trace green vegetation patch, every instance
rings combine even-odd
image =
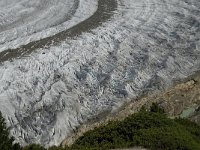
[[[121,148],[125,148],[137,146],[140,146],[151,149],[176,150],[200,150],[200,126],[188,120],[184,119],[171,119],[167,117],[162,109],[157,106],[157,104],[153,104],[149,112],[143,109],[139,112],[128,117],[122,121],[117,121],[108,123],[108,125],[100,127],[86,133],[76,141],[72,147],[74,149],[106,149]]]
[[[167,117],[162,108],[159,108],[157,104],[153,104],[149,111],[142,108],[141,111],[135,114],[131,115],[122,121],[113,121],[104,126],[99,127],[87,132],[81,137],[70,147],[63,148],[61,147],[52,147],[47,150],[93,150],[123,148],[127,148],[131,147],[140,146],[150,149],[155,150],[200,150],[200,126],[195,123],[185,119],[179,118],[175,119],[171,119]],[[46,150],[44,147],[37,145],[33,144],[20,149],[27,150]],[[8,145],[13,146],[12,142],[12,138],[10,143],[8,139],[8,133],[6,130],[6,134],[5,143]],[[0,144],[2,146],[2,139]],[[3,122],[4,127],[5,129],[5,125]],[[1,129],[1,134],[3,133]]]

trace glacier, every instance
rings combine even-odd
[[[170,86],[177,81],[187,77],[200,69],[200,0],[194,0],[79,0],[1,0],[0,5],[0,104],[0,109],[5,117],[12,135],[23,145],[31,143],[38,143],[47,146],[54,145],[58,145],[81,125],[91,119],[104,113],[105,115],[115,111],[126,102],[136,99],[140,96],[145,94],[158,92]]]

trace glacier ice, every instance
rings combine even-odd
[[[28,143],[40,143],[44,145],[58,145],[65,138],[75,131],[77,127],[85,122],[89,119],[103,112],[112,112],[121,106],[124,102],[132,100],[145,93],[158,91],[170,86],[174,81],[179,80],[188,76],[200,69],[200,1],[194,0],[110,0],[104,5],[105,0],[82,0],[78,1],[64,0],[42,0],[38,1],[18,0],[4,0],[0,2],[0,8],[9,7],[18,13],[13,14],[8,9],[0,12],[0,85],[0,109],[6,118],[11,131],[12,135],[16,137],[16,141],[24,145]],[[25,17],[23,25],[19,18],[22,13],[23,16],[24,11],[29,12],[29,16]],[[101,18],[101,13],[110,15],[96,26],[96,24]],[[39,12],[34,13],[34,10],[43,3],[44,8]],[[41,46],[40,42],[43,38],[48,41]],[[51,16],[51,9],[55,10],[55,16]],[[116,9],[112,8],[115,1],[118,5]],[[60,36],[55,38],[61,32],[65,33],[62,38]],[[22,6],[25,7],[22,12],[17,12]],[[72,36],[69,33],[80,33]],[[25,53],[30,49],[34,49],[29,53]],[[77,29],[83,30],[84,32],[77,31]],[[46,16],[46,21],[42,15]],[[65,19],[65,15],[70,16]]]

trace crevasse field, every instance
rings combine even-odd
[[[170,86],[176,81],[184,78],[192,74],[200,69],[200,0],[0,0],[0,109],[4,115],[11,130],[11,134],[23,145],[30,143],[39,143],[46,146],[59,144],[75,130],[79,125],[100,114],[108,114],[114,111],[126,102],[132,100],[145,93],[158,91]]]

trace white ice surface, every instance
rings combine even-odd
[[[31,2],[28,0],[11,0],[12,2],[11,4],[6,1],[8,0],[3,0],[0,4],[0,52],[9,48],[16,48],[20,46],[20,45],[24,45],[30,42],[54,35],[60,32],[70,28],[84,20],[88,18],[96,11],[98,2],[97,0],[38,0],[32,0]],[[6,3],[10,9],[4,8]],[[25,18],[21,13],[21,11],[24,12]],[[34,12],[31,12],[33,8]],[[13,17],[16,20],[12,20]]]
[[[118,0],[119,5],[113,17],[101,26],[88,33],[84,33],[76,39],[68,39],[57,46],[53,46],[47,49],[40,49],[28,57],[5,62],[0,67],[0,109],[6,117],[11,128],[11,133],[16,137],[18,142],[25,144],[33,142],[41,143],[47,145],[59,144],[64,138],[68,136],[82,123],[93,116],[106,111],[112,111],[119,107],[126,101],[133,99],[147,91],[152,91],[161,90],[171,85],[176,80],[184,78],[196,71],[200,69],[200,2],[196,0]],[[83,7],[78,11],[85,10],[87,5],[79,5]],[[7,43],[2,46],[6,47]],[[87,2],[82,0],[82,3]]]

